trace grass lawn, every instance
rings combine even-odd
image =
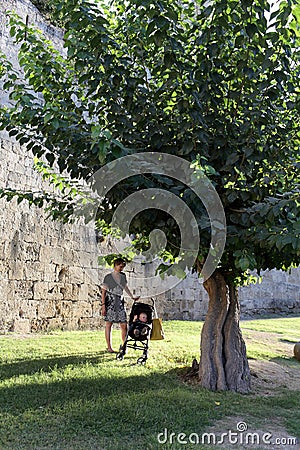
[[[270,440],[300,437],[300,363],[293,358],[293,344],[300,339],[300,317],[242,321],[241,325],[246,343],[250,363],[256,364],[254,371],[254,392],[246,396],[230,392],[216,393],[207,391],[194,384],[183,383],[180,376],[196,357],[199,361],[199,337],[202,323],[171,321],[164,323],[166,337],[164,341],[150,342],[149,359],[145,366],[136,365],[136,360],[142,352],[129,349],[123,361],[116,361],[115,355],[106,353],[103,332],[57,332],[27,336],[7,335],[0,336],[0,450],[40,450],[44,449],[77,450],[111,449],[115,450],[154,449],[276,448],[299,448],[299,444],[291,446],[243,446],[245,436],[239,428],[240,444],[209,445],[206,440],[201,444],[204,432],[216,433],[216,442],[220,442],[222,432],[237,432],[237,422],[246,422],[249,432],[258,432],[260,441],[264,433],[272,433]],[[113,330],[113,340],[117,349],[120,337],[120,330]],[[274,372],[275,367],[286,377],[274,382]],[[264,372],[264,367],[271,370]]]

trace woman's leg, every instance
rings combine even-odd
[[[112,348],[112,322],[106,321],[105,324],[105,336],[107,345],[107,349],[109,352],[113,352],[114,351]]]
[[[121,333],[122,341],[124,345],[125,338],[126,340],[127,328],[127,324],[125,321],[124,323],[120,323]]]

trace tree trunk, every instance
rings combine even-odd
[[[201,336],[201,354],[199,366],[200,385],[213,391],[218,390],[222,391],[229,390],[242,393],[246,393],[250,391],[250,371],[246,355],[246,348],[239,325],[240,310],[239,305],[237,287],[227,284],[222,274],[216,271],[209,279],[205,281],[204,286],[209,296],[209,306]]]

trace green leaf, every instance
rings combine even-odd
[[[6,58],[1,56],[1,79],[11,101],[6,107],[0,105],[0,127],[25,144],[28,150],[52,164],[57,161],[58,171],[67,171],[71,179],[87,180],[105,164],[121,157],[146,152],[163,153],[180,158],[174,165],[180,175],[184,161],[190,164],[196,161],[192,182],[203,182],[205,173],[218,195],[228,223],[227,241],[219,266],[230,282],[238,284],[247,278],[246,270],[300,265],[296,223],[299,219],[299,104],[298,99],[299,85],[298,22],[289,19],[290,3],[284,1],[272,19],[277,21],[266,30],[265,11],[271,9],[265,0],[220,1],[216,2],[152,2],[148,0],[114,3],[114,8],[84,0],[69,2],[52,0],[53,14],[64,21],[66,55],[58,52],[42,33],[13,15],[10,26],[24,75],[22,79]],[[109,226],[116,207],[125,197],[140,190],[162,186],[188,203],[201,229],[200,255],[207,255],[211,240],[208,217],[200,198],[172,175],[169,183],[152,173],[134,175],[122,181],[119,187],[108,193],[97,213]],[[161,210],[138,216],[133,225],[135,234],[147,237],[154,226],[162,225],[167,237],[166,258],[177,260],[180,232],[174,220]],[[50,216],[68,221],[71,214],[74,186],[54,176],[49,168],[39,167],[45,180],[63,191],[67,204],[48,203]],[[203,195],[209,205],[211,192],[208,188]],[[27,198],[36,205],[43,204],[37,198]],[[168,206],[168,198],[164,197],[162,203]],[[292,12],[298,16],[298,4]]]
[[[257,26],[255,24],[251,23],[248,23],[246,27],[246,31],[247,35],[251,38],[258,32]]]
[[[61,121],[59,119],[55,118],[51,121],[51,123],[55,129],[58,129],[61,125]]]
[[[166,33],[162,31],[159,30],[154,33],[153,32],[152,39],[153,41],[157,47],[161,47],[164,40],[166,36]]]

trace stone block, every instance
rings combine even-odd
[[[0,241],[0,258],[3,259],[5,258],[6,241],[5,243],[4,239],[1,243]],[[1,224],[0,227],[0,231],[1,235],[0,233],[1,239],[2,237],[4,232],[1,228]],[[1,272],[1,268],[0,266],[0,270]],[[1,262],[0,264],[1,266]]]
[[[80,318],[78,322],[78,328],[82,330],[98,330],[103,328],[105,324],[105,320],[99,317],[95,317],[97,318]]]
[[[26,227],[23,228],[25,228],[22,232],[22,240],[28,244],[32,243],[34,239],[35,240],[40,243],[43,242],[43,235],[42,231],[43,231],[38,225],[38,224],[33,222],[31,223],[26,223]]]
[[[97,268],[98,267],[97,262],[97,257],[95,253],[88,252],[80,250],[76,255],[77,259],[78,259],[78,263],[83,267],[93,267]]]
[[[28,319],[24,319],[18,318],[20,319],[15,319],[14,324],[13,322],[13,327],[12,331],[16,333],[23,334],[27,334],[31,332],[31,327],[30,320]]]
[[[64,323],[62,319],[60,318],[52,318],[48,320],[47,330],[50,331],[59,330],[63,330],[64,328]]]
[[[100,284],[97,284],[87,283],[88,289],[88,295],[89,297],[94,299],[95,298],[100,298],[101,296],[101,288]],[[132,290],[133,292],[133,289]]]
[[[40,249],[40,244],[37,242],[23,242],[23,246],[24,256],[25,261],[39,261]]]
[[[101,301],[99,300],[95,301],[93,301],[91,302],[92,308],[92,316],[95,317],[102,317],[101,312]],[[129,314],[130,311],[130,308],[126,308]]]
[[[73,317],[73,315],[74,303],[71,301],[60,301],[56,302],[56,315],[64,319]]]
[[[46,264],[48,263],[41,263],[41,269],[43,273],[43,277],[41,281],[51,283],[59,281],[58,278],[57,268],[58,266],[56,264],[52,263]]]
[[[34,293],[34,299],[37,300],[41,299],[44,300],[59,300],[63,299],[63,294],[60,292],[61,284],[59,283],[37,282],[35,282],[34,285],[33,289]]]
[[[78,319],[76,318],[70,318],[66,319],[64,324],[63,325],[63,330],[65,331],[69,331],[78,330]]]
[[[38,300],[43,299],[47,299],[48,295],[47,296],[48,292],[50,283],[46,282],[39,281],[34,283],[33,290],[34,299]]]
[[[41,263],[46,264],[53,263],[63,265],[64,261],[64,260],[63,256],[64,252],[63,248],[59,247],[55,247],[41,246],[40,253],[40,259]]]
[[[8,182],[10,187],[13,188],[18,188],[20,185],[20,175],[18,173],[10,171],[8,175]]]
[[[84,278],[84,282],[90,285],[98,285],[102,282],[104,277],[102,272],[100,272],[98,268],[84,267],[83,268]],[[137,290],[135,286],[130,283],[127,284],[131,287],[132,287],[132,290]],[[140,289],[138,289],[138,292],[140,292]]]
[[[77,261],[77,257],[73,250],[71,249],[64,248],[63,251],[63,264],[68,266],[72,266],[74,263],[74,261]]]
[[[69,268],[69,279],[72,284],[82,284],[84,281],[84,269],[81,267],[73,266]]]
[[[75,301],[78,300],[79,294],[79,289],[78,285],[69,283],[62,283],[62,286],[60,287],[60,291],[63,296],[63,299],[66,300],[71,300]]]
[[[13,328],[14,320],[10,320],[4,319],[4,318],[0,316],[0,333],[3,334],[7,333],[8,332],[13,330]]]
[[[83,301],[77,301],[79,302],[74,302],[73,313],[73,317],[76,318],[83,318],[83,317],[87,318],[91,318],[92,316],[92,307],[91,303]]]
[[[91,291],[91,286],[85,283],[79,286],[78,296],[78,300],[80,300],[87,301],[89,297],[90,289]]]
[[[33,300],[32,300],[25,299],[18,302],[18,311],[17,311],[20,318],[27,318],[31,319],[37,317],[38,302]]]
[[[10,284],[12,289],[13,296],[15,300],[26,299],[33,299],[33,284],[35,284],[31,281],[27,281],[23,279],[24,280],[11,280]]]
[[[294,299],[298,301],[300,300],[300,286],[294,285],[290,284],[292,285],[287,285],[286,294],[286,298],[289,299]]]
[[[43,266],[41,266],[40,262],[29,262],[27,260],[23,266],[24,270],[24,277],[26,280],[39,281],[43,281],[44,279],[44,271]]]
[[[38,332],[42,331],[43,332],[47,331],[48,327],[48,319],[42,318],[31,319],[31,332]]]
[[[56,265],[55,267],[55,271],[56,281],[58,281],[64,283],[68,283],[69,281],[69,269],[68,265],[64,264],[63,266],[59,265]]]
[[[8,276],[10,280],[23,280],[24,278],[24,263],[20,261],[12,261],[11,264],[11,266],[8,272]]]
[[[299,273],[299,269],[292,269],[290,274],[288,275],[288,279],[287,281],[289,285],[294,285],[298,287],[299,290],[300,286],[300,282]]]
[[[40,319],[47,318],[52,318],[56,316],[56,304],[54,300],[42,300],[38,303],[37,312],[38,318],[42,318]]]
[[[0,318],[3,318],[4,321],[11,321],[18,317],[18,313],[19,309],[18,301],[16,301],[14,297],[9,297],[9,298],[0,302]]]
[[[55,231],[53,230],[51,230],[50,234],[49,232],[44,234],[43,237],[44,244],[45,246],[49,246],[55,248],[58,246],[58,241],[59,241],[57,236],[55,235]]]
[[[52,258],[53,254],[53,250],[47,246],[41,246],[40,251],[40,261],[42,264],[46,264],[53,263],[53,259]]]
[[[0,308],[5,303],[7,299],[12,297],[12,292],[11,285],[9,281],[9,280],[2,279],[2,277],[0,277],[0,300],[1,298],[0,304]]]

